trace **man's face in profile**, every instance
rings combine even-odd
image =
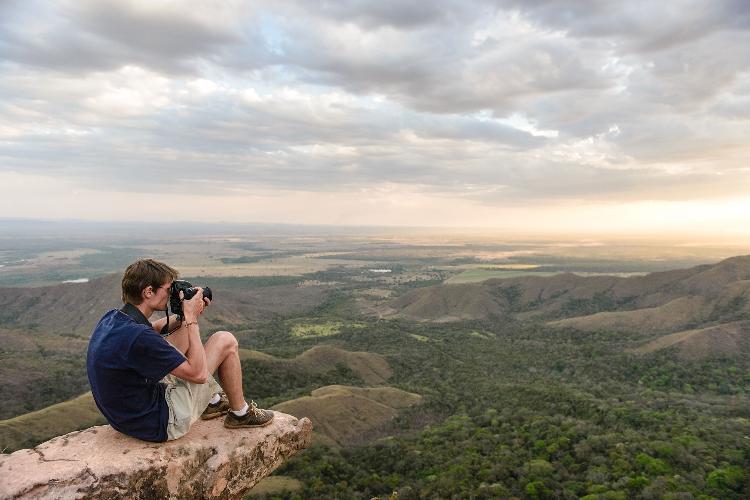
[[[172,285],[172,281],[163,284],[155,290],[156,310],[166,310],[170,295],[170,290]]]

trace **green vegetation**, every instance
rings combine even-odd
[[[283,465],[276,485],[253,492],[254,496],[277,498],[391,498],[395,492],[398,498],[579,498],[592,499],[656,498],[737,499],[750,497],[750,352],[730,328],[721,339],[737,340],[737,352],[706,349],[706,356],[687,360],[675,346],[637,355],[632,350],[660,337],[659,330],[639,329],[626,333],[593,326],[586,332],[564,327],[547,327],[542,321],[598,312],[632,310],[638,298],[606,291],[566,293],[566,276],[556,282],[561,289],[549,291],[542,283],[532,294],[522,280],[485,290],[487,301],[464,300],[473,286],[451,287],[458,295],[422,293],[426,310],[436,309],[444,316],[463,306],[483,319],[443,323],[378,318],[378,305],[393,305],[393,300],[363,298],[362,290],[377,287],[400,299],[463,270],[454,266],[479,263],[466,252],[528,250],[529,246],[394,247],[345,242],[339,250],[352,252],[347,256],[333,255],[335,245],[317,241],[307,250],[330,254],[329,268],[302,276],[199,278],[191,281],[213,287],[227,314],[211,319],[213,329],[232,327],[243,349],[243,367],[246,394],[265,407],[275,405],[317,418],[316,428],[332,427],[326,439]],[[2,376],[11,390],[8,417],[85,392],[84,339],[64,336],[79,330],[67,329],[43,338],[8,330],[2,337]],[[58,431],[90,425],[99,416],[84,412],[84,400],[75,400],[0,422],[0,432],[15,433],[12,446],[35,444]],[[574,258],[544,254],[519,256],[503,263],[538,264],[543,271],[628,272],[677,267],[674,263],[607,257],[609,248],[578,250]],[[709,310],[706,322],[746,318],[747,296],[738,285],[736,294]],[[422,396],[420,405],[381,405],[376,398],[361,397],[362,389],[375,386],[413,397]],[[368,273],[368,267],[346,268],[333,261],[360,258],[394,271],[385,276]],[[100,252],[80,256],[85,262],[104,266],[94,259],[129,258],[128,249],[119,254],[100,244]],[[0,278],[72,272],[70,266],[27,270],[3,274]],[[32,293],[19,299],[16,307],[36,309],[56,301],[55,297],[39,300]],[[0,327],[17,327],[18,310],[6,310],[0,318]],[[343,395],[335,406],[322,405],[321,391],[338,391]],[[248,252],[277,252],[277,246],[246,242]],[[88,312],[84,304],[70,315],[72,325]],[[477,269],[475,277],[517,271]],[[335,282],[335,286],[296,286],[303,281]],[[668,294],[674,291],[657,283],[650,293]],[[298,251],[303,244],[291,238],[285,250]],[[218,246],[210,250],[218,255],[237,255]],[[360,303],[369,300],[371,317],[363,314]],[[72,306],[60,307],[51,326]],[[30,428],[32,421],[46,427],[40,430]]]
[[[676,358],[671,351],[660,351],[646,357],[633,357],[630,361],[619,366],[618,375],[623,380],[634,380],[639,384],[654,390],[681,391],[690,394],[699,393],[750,396],[750,372],[747,368],[747,363],[733,359],[708,359],[699,363],[688,363]]]
[[[5,371],[23,373],[25,380],[11,379],[4,386],[3,393],[6,398],[0,410],[0,420],[44,408],[54,402],[64,401],[79,395],[89,390],[89,386],[85,368],[85,358],[80,354],[66,354],[50,350],[40,346],[38,352],[34,353],[11,354],[7,352],[0,352],[1,374]]]
[[[747,399],[729,399],[707,388],[685,388],[679,379],[667,387],[650,386],[642,380],[657,366],[675,367],[679,359],[668,351],[643,359],[623,352],[622,347],[638,340],[638,336],[551,331],[538,326],[495,322],[470,322],[439,325],[384,321],[336,336],[336,343],[345,349],[374,351],[385,354],[394,370],[391,382],[401,389],[425,395],[425,404],[401,414],[379,434],[390,437],[352,448],[313,447],[282,467],[279,474],[301,481],[300,491],[268,494],[275,498],[388,498],[396,491],[399,498],[473,497],[568,498],[688,498],[746,498],[750,487],[747,471],[750,459],[750,409]],[[748,361],[735,360],[721,373],[714,370],[725,361],[699,362],[676,373],[697,373],[733,384],[748,373]],[[748,390],[747,380],[737,387]],[[466,332],[483,332],[481,337]]]
[[[291,327],[291,335],[294,337],[324,337],[338,334],[340,330],[341,324],[339,323],[328,322],[321,324],[296,324]]]
[[[600,292],[595,294],[590,298],[582,298],[570,299],[562,306],[562,312],[567,316],[580,316],[598,313],[598,312],[619,310],[631,308],[636,297],[628,297],[620,299],[616,299],[609,294]]]
[[[305,370],[294,366],[258,361],[243,364],[243,382],[245,393],[248,397],[255,399],[258,404],[267,407],[292,399],[308,395],[318,387],[337,384],[344,385],[363,385],[362,379],[349,368],[339,363],[333,371],[316,374],[312,374]]]

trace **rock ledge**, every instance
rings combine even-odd
[[[50,440],[32,449],[20,450],[12,454],[0,456],[0,498],[238,498],[287,459],[310,444],[313,424],[306,418],[299,419],[276,411],[274,421],[267,427],[231,430],[223,428],[223,419],[197,422],[185,437],[166,443],[147,443],[124,435],[105,425],[74,432]]]

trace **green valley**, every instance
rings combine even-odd
[[[750,256],[683,265],[679,259],[657,269],[623,258],[620,265],[607,261],[611,274],[598,273],[606,264],[593,255],[587,267],[574,258],[568,270],[559,256],[548,255],[548,263],[528,267],[528,248],[516,264],[506,256],[492,264],[513,269],[513,277],[450,284],[443,281],[466,272],[465,249],[431,244],[424,253],[412,244],[393,249],[392,243],[364,242],[328,241],[307,249],[294,242],[294,250],[316,262],[302,274],[233,276],[204,274],[187,278],[213,287],[216,299],[202,320],[204,335],[221,328],[233,331],[240,342],[246,394],[260,405],[314,420],[314,445],[283,466],[249,495],[264,498],[661,498],[747,498],[750,487]],[[0,288],[4,309],[0,333],[4,341],[2,383],[14,388],[0,424],[4,452],[33,445],[50,437],[103,422],[87,393],[84,360],[87,332],[100,313],[118,305],[118,275],[107,273],[86,283]],[[251,267],[263,263],[269,253],[292,250],[279,242],[246,252],[264,252],[263,260],[243,259],[243,246],[228,254]],[[69,260],[93,255],[85,252],[65,254]]]

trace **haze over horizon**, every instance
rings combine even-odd
[[[438,1],[413,3],[340,0],[319,4],[290,0],[271,2],[55,1],[0,1],[0,211],[6,219],[173,220],[366,226],[497,227],[524,233],[563,233],[724,235],[728,239],[750,237],[750,52],[740,48],[750,46],[750,8],[743,0],[652,2],[605,1],[520,2],[515,0]]]

